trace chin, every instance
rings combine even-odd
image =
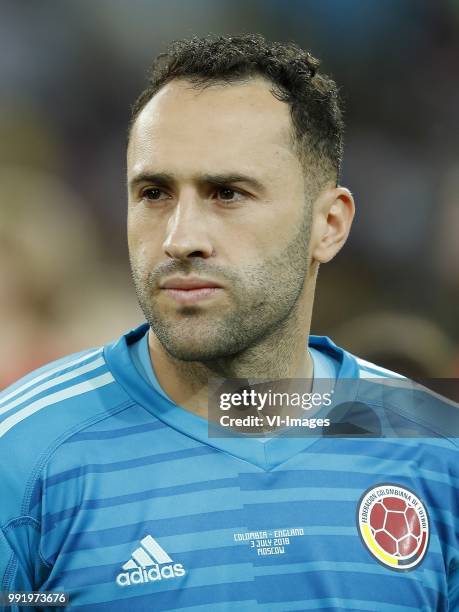
[[[213,345],[207,340],[204,344],[202,335],[199,340],[201,340],[194,343],[190,340],[178,343],[174,342],[164,342],[160,339],[161,342],[166,351],[173,357],[182,361],[191,362],[210,362],[215,360],[229,357],[238,353],[241,349],[227,346],[217,345]]]
[[[173,345],[173,346],[164,345],[164,347],[171,356],[182,361],[193,362],[201,362],[210,361],[223,356],[216,351],[209,350],[209,346],[201,347],[190,347],[190,345],[182,346]]]
[[[236,337],[233,333],[228,336],[217,321],[213,322],[208,320],[202,325],[197,321],[180,321],[179,323],[162,319],[159,325],[150,325],[153,331],[163,347],[173,358],[188,362],[205,362],[228,357],[236,354],[245,348],[244,338],[238,338],[243,345],[235,344]],[[223,341],[226,337],[227,342]]]

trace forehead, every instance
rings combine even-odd
[[[262,78],[253,78],[245,82],[229,84],[218,84],[196,89],[186,80],[177,80],[170,82],[151,99],[140,113],[132,129],[128,152],[128,169],[135,170],[151,163],[157,165],[167,164],[169,170],[174,164],[182,166],[205,165],[208,172],[235,162],[239,165],[252,166],[275,165],[281,163],[298,163],[292,147],[292,129],[289,106],[275,98],[270,90],[270,84]]]

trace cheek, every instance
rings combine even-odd
[[[148,262],[154,259],[161,247],[161,242],[157,230],[151,226],[148,219],[142,218],[144,216],[134,213],[128,215],[127,231],[129,252],[132,258],[137,262]]]
[[[130,252],[133,252],[135,249],[139,238],[140,230],[141,226],[139,222],[138,215],[136,212],[132,212],[130,207],[128,211],[127,222],[127,234],[128,244]]]
[[[275,213],[267,215],[252,227],[252,231],[248,233],[248,238],[251,242],[252,246],[252,250],[259,259],[263,261],[271,255],[277,254],[286,248],[288,244],[292,241],[292,237],[296,235],[301,224],[301,221],[296,211],[278,210]]]

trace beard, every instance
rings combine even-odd
[[[136,261],[135,254],[130,253],[131,271],[139,304],[150,327],[168,354],[176,359],[187,362],[208,362],[233,357],[254,346],[273,334],[286,328],[302,293],[309,267],[309,247],[312,216],[311,206],[306,206],[300,226],[288,244],[282,245],[274,255],[259,264],[233,270],[217,265],[209,265],[208,260],[200,257],[191,257],[186,260],[171,259],[159,265],[152,271],[145,271]],[[203,276],[219,282],[224,288],[220,297],[212,298],[204,307],[199,305],[183,305],[165,306],[161,301],[159,285],[166,278],[173,275],[190,275]]]

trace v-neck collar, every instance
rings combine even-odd
[[[131,398],[156,417],[181,433],[267,471],[271,470],[305,449],[318,440],[320,436],[293,437],[289,435],[277,434],[263,444],[245,435],[234,435],[226,437],[210,437],[208,420],[194,414],[171,401],[161,394],[142,377],[132,361],[128,345],[139,340],[148,330],[148,324],[144,323],[121,337],[116,343],[106,346],[104,352],[109,367],[116,380]],[[343,379],[358,378],[358,366],[353,356],[337,346],[327,337],[311,335],[309,339],[309,345],[322,352],[328,353],[340,363],[337,380]]]

